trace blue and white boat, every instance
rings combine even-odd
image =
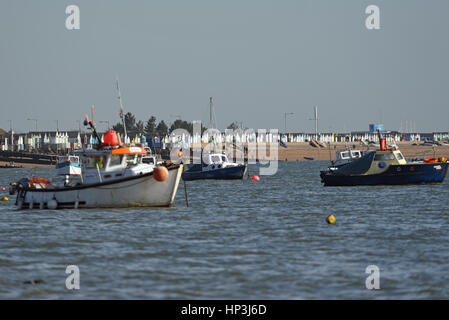
[[[203,179],[216,179],[221,180],[242,179],[247,171],[247,165],[231,162],[229,162],[226,155],[217,153],[218,154],[211,154],[203,155],[203,160],[201,164],[186,164],[183,171],[182,178],[186,181],[196,180]]]

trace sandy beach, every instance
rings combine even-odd
[[[343,150],[347,148],[354,149],[358,149],[363,151],[370,150],[376,150],[376,147],[368,147],[359,143],[334,143],[329,146],[331,147],[317,148],[311,146],[307,143],[287,143],[288,148],[279,147],[279,161],[301,161],[306,160],[305,157],[312,158],[316,160],[335,160],[337,150]],[[435,157],[437,158],[442,156],[449,157],[449,146],[435,146],[437,147],[418,145],[412,145],[414,143],[404,142],[402,143],[397,143],[399,149],[406,158],[422,158]]]
[[[336,156],[336,151],[343,150],[348,148],[353,149],[358,149],[364,151],[377,149],[374,147],[370,147],[356,143],[334,143],[329,146],[317,148],[313,147],[308,143],[287,143],[288,148],[278,147],[278,161],[307,161],[313,158],[315,160],[335,160]],[[449,146],[433,146],[414,145],[410,142],[397,143],[400,150],[406,158],[423,158],[434,157],[438,158],[443,156],[449,159]],[[23,168],[46,167],[54,167],[54,165],[48,165],[25,163],[15,162],[15,166],[22,166]],[[9,165],[9,162],[0,161],[0,166]],[[264,156],[259,154],[257,158],[264,158]],[[267,155],[269,155],[269,151],[267,151]]]

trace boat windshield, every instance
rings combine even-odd
[[[218,163],[222,162],[220,160],[220,156],[216,155],[212,155],[211,158],[211,162],[214,163]]]
[[[87,157],[84,163],[87,169],[98,168],[104,168],[106,163],[106,157],[104,156],[90,156],[92,157]]]
[[[118,155],[113,154],[110,158],[110,162],[109,166],[116,166],[121,165],[123,159],[123,155]]]
[[[394,160],[394,157],[393,153],[382,153],[380,154],[376,154],[374,158],[374,161],[381,161],[390,160]]]

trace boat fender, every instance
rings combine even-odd
[[[51,210],[53,210],[57,209],[58,205],[58,203],[56,199],[57,198],[54,198],[50,200],[47,203],[47,208]]]
[[[163,166],[158,166],[160,167],[156,167],[153,171],[153,175],[155,179],[156,180],[160,182],[161,182],[165,181],[168,177],[169,173],[167,168]]]

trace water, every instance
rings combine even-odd
[[[303,162],[279,163],[279,172],[274,176],[262,176],[260,181],[205,181],[187,182],[190,208],[185,207],[183,184],[179,187],[174,209],[118,209],[114,210],[14,211],[12,198],[6,203],[0,201],[0,298],[37,299],[327,299],[408,299],[449,298],[449,231],[448,213],[449,201],[448,180],[441,185],[352,187],[324,187],[320,184],[319,171],[327,162]],[[0,169],[0,185],[5,186],[10,182],[27,175],[48,176],[53,169]],[[80,270],[80,290],[68,291],[65,286],[67,265],[77,265]],[[373,264],[380,268],[380,290],[366,290],[366,267]],[[336,215],[337,225],[328,225],[324,220],[329,213]],[[32,280],[44,280],[38,284],[27,284]]]

